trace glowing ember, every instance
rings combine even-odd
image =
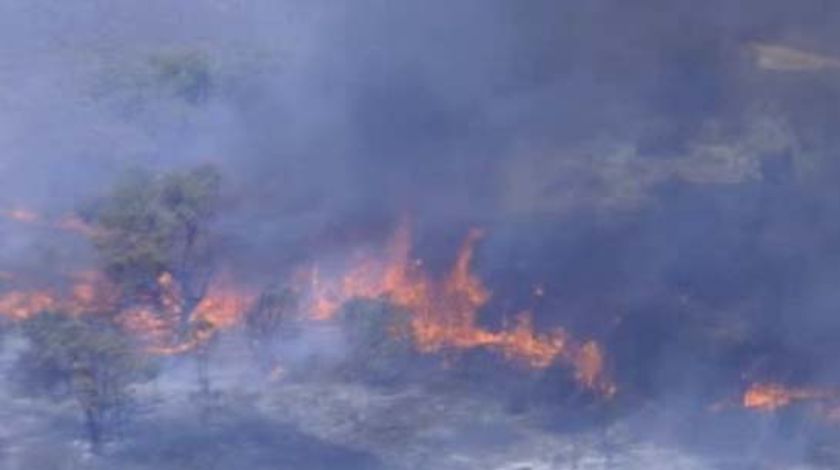
[[[216,329],[230,328],[240,323],[245,313],[253,303],[254,296],[228,284],[212,287],[195,309],[192,316],[192,321],[205,323]]]
[[[180,287],[170,273],[164,273],[159,276],[157,281],[160,289],[159,310],[143,308],[128,312],[122,323],[125,327],[147,341],[147,351],[154,354],[167,355],[181,354],[197,348],[213,338],[219,330],[231,328],[240,323],[243,317],[253,302],[254,296],[228,283],[220,282],[213,283],[204,297],[191,311],[189,320],[191,327],[188,337],[179,339],[177,332],[179,318],[186,308]]]
[[[69,297],[61,303],[62,309],[72,314],[77,315],[93,313],[102,313],[115,310],[119,297],[119,292],[102,274],[94,271],[82,271],[71,276],[72,284]]]
[[[610,397],[618,391],[615,385],[604,380],[602,376],[604,368],[604,359],[602,350],[596,342],[592,341],[587,341],[577,352],[575,360],[577,380],[589,388],[598,389]]]
[[[149,304],[132,306],[119,313],[116,318],[117,323],[127,331],[135,336],[147,345],[147,349],[153,350],[175,342],[178,320],[183,308],[183,301],[180,288],[170,273],[165,272],[157,277],[158,291],[158,298],[152,300]]]
[[[82,272],[71,276],[72,283],[67,293],[62,293],[54,289],[30,290],[14,290],[0,294],[0,315],[17,320],[23,320],[44,311],[51,311],[75,315],[103,312],[113,307],[116,300],[116,293],[103,277],[93,272]]]
[[[179,320],[186,307],[180,286],[170,273],[162,273],[157,280],[157,297],[144,300],[126,307],[119,307],[121,294],[101,273],[87,270],[70,276],[70,286],[65,289],[17,290],[0,293],[0,315],[16,321],[22,321],[39,313],[48,311],[70,315],[97,314],[112,315],[116,323],[143,343],[149,352],[161,354],[177,354],[196,348],[211,338],[218,330],[232,327],[239,323],[252,302],[253,297],[230,284],[217,282],[211,285],[208,292],[190,313],[189,321],[192,326],[188,338],[179,340],[178,330]]]
[[[157,283],[160,289],[160,304],[164,311],[172,317],[176,317],[182,313],[183,309],[183,298],[180,287],[169,272],[164,272],[158,276]]]
[[[536,333],[531,316],[528,312],[519,313],[513,326],[497,331],[488,330],[478,324],[478,311],[489,302],[492,294],[471,271],[475,245],[483,234],[477,230],[470,231],[458,254],[451,272],[441,280],[432,279],[421,270],[422,264],[410,258],[410,236],[406,227],[402,225],[393,238],[385,260],[364,259],[342,276],[331,281],[322,279],[317,270],[313,270],[309,310],[313,318],[323,320],[332,318],[344,303],[355,298],[386,298],[397,308],[410,314],[410,330],[407,334],[419,352],[429,353],[485,347],[498,351],[506,358],[533,368],[545,368],[558,361],[568,364],[575,370],[575,377],[582,385],[610,396],[615,393],[615,387],[604,375],[603,353],[596,342],[578,344],[561,329],[545,333]]]
[[[817,389],[795,388],[790,388],[777,384],[754,384],[746,390],[743,396],[743,407],[765,412],[770,412],[787,406],[797,401],[818,400],[830,399],[833,395],[829,392]]]
[[[0,295],[0,315],[16,320],[23,320],[41,312],[54,309],[57,303],[55,297],[48,291],[25,292],[19,291],[14,291]]]
[[[144,306],[128,308],[118,316],[116,320],[120,326],[140,339],[150,345],[158,345],[168,343],[172,341],[172,332],[175,324],[168,318],[161,315],[152,308]]]

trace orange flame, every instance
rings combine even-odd
[[[14,290],[0,294],[0,315],[16,321],[21,321],[45,311],[75,315],[107,313],[112,314],[115,322],[146,345],[149,352],[161,354],[177,354],[196,348],[211,338],[218,330],[230,328],[238,324],[251,304],[253,296],[229,283],[217,282],[211,285],[208,292],[190,314],[190,322],[196,326],[188,339],[178,342],[177,328],[180,316],[186,307],[180,286],[171,274],[163,273],[157,278],[158,298],[148,299],[139,304],[134,304],[128,307],[119,307],[121,293],[101,273],[91,271],[72,274],[69,289]]]
[[[63,301],[62,308],[72,314],[77,315],[93,313],[100,313],[115,310],[119,297],[118,289],[108,281],[103,274],[95,271],[82,271],[71,276],[73,282],[70,291],[69,297]]]
[[[176,317],[182,313],[184,301],[180,287],[170,272],[164,272],[157,277],[157,283],[160,289],[160,303],[163,310],[171,316]]]
[[[226,329],[238,325],[253,302],[254,296],[249,293],[237,288],[230,284],[223,284],[213,287],[197,306],[192,315],[192,321],[200,321],[216,329]]]
[[[804,388],[792,388],[773,383],[752,384],[744,393],[742,403],[744,407],[764,412],[771,412],[800,401],[821,400],[831,399],[833,394],[824,390]]]
[[[158,299],[147,299],[148,303],[130,306],[117,314],[116,321],[124,329],[135,336],[148,346],[148,349],[155,349],[164,345],[172,343],[175,339],[175,333],[179,317],[183,308],[183,300],[180,288],[172,275],[167,272],[162,272],[156,280],[158,287]]]
[[[217,281],[211,285],[207,293],[191,312],[189,320],[193,327],[188,338],[179,340],[176,330],[180,316],[186,307],[179,284],[170,273],[165,272],[158,277],[157,282],[160,289],[159,307],[141,307],[128,310],[122,314],[121,325],[147,342],[147,352],[162,355],[176,355],[193,350],[209,341],[220,330],[231,328],[238,324],[252,304],[254,296],[228,282]]]
[[[116,301],[116,295],[113,289],[102,276],[94,272],[80,272],[71,276],[72,284],[67,293],[63,294],[55,289],[27,290],[15,290],[0,294],[0,315],[16,320],[24,320],[38,313],[50,310],[75,315],[103,312],[113,307]]]
[[[560,329],[545,333],[536,333],[530,313],[526,312],[519,313],[513,326],[499,331],[492,331],[478,325],[478,313],[489,301],[492,294],[471,270],[475,247],[482,234],[480,230],[471,230],[459,251],[451,272],[441,280],[432,279],[421,271],[422,263],[410,258],[411,241],[407,226],[401,226],[392,239],[386,260],[364,259],[346,274],[331,282],[322,280],[317,270],[313,271],[309,311],[314,319],[325,320],[334,317],[344,303],[354,298],[386,298],[396,307],[411,314],[408,334],[418,351],[428,353],[484,347],[498,351],[506,358],[533,368],[545,368],[558,361],[568,364],[574,369],[576,378],[582,385],[610,396],[616,392],[615,386],[605,377],[603,354],[599,345],[592,341],[580,345]]]
[[[150,345],[155,345],[166,344],[172,340],[171,336],[173,329],[173,322],[168,318],[161,315],[152,308],[147,306],[139,306],[126,309],[117,316],[116,321],[123,329],[132,334],[142,341]]]
[[[13,291],[0,295],[0,315],[7,317],[14,320],[24,320],[40,312],[54,309],[57,303],[56,299],[50,292],[46,291],[25,292],[21,291]]]

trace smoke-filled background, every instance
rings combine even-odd
[[[540,379],[533,389],[521,392],[502,371],[491,382],[514,388],[511,409],[533,401],[551,409],[551,423],[540,422],[540,432],[559,432],[574,443],[576,435],[556,422],[569,419],[583,423],[595,457],[561,458],[547,438],[517,431],[517,438],[528,443],[512,462],[476,460],[475,454],[501,454],[514,438],[475,417],[485,405],[475,404],[465,420],[479,422],[443,439],[452,453],[469,456],[436,460],[411,446],[437,440],[416,433],[395,445],[401,453],[348,457],[312,437],[264,439],[262,410],[255,419],[215,431],[200,443],[214,449],[229,433],[251,432],[252,440],[299,456],[298,466],[336,468],[336,461],[358,461],[358,468],[634,468],[598,445],[622,433],[681,436],[661,446],[673,447],[691,457],[650,457],[647,468],[794,468],[840,462],[833,404],[840,385],[837,285],[840,281],[840,4],[829,1],[4,1],[0,5],[0,211],[27,209],[57,219],[89,205],[137,168],[162,173],[212,163],[223,177],[220,216],[213,223],[220,242],[214,259],[230,276],[247,285],[264,286],[287,282],[304,266],[349,255],[360,248],[377,250],[404,223],[412,228],[412,256],[422,259],[432,276],[445,276],[470,228],[483,228],[471,265],[494,294],[479,323],[490,330],[508,324],[507,311],[528,309],[537,331],[561,327],[603,345],[606,367],[619,392],[612,398],[579,398],[566,380]],[[98,259],[84,237],[0,219],[0,273],[26,273],[30,278],[83,268]],[[334,358],[346,355],[348,336],[328,329],[294,333],[279,353],[294,363],[314,352]],[[741,396],[750,384],[781,384],[792,388],[789,403],[815,400],[817,409],[747,414]],[[461,374],[485,385],[491,368],[480,357]],[[287,468],[295,460],[259,461],[250,449],[253,468]],[[301,426],[322,441],[346,443],[333,432]],[[283,409],[312,406],[287,392],[281,400]],[[116,468],[156,468],[131,461],[131,451]],[[153,465],[193,468],[174,457]],[[96,456],[80,460],[76,468],[102,464]],[[402,412],[398,405],[383,411],[383,422]],[[148,452],[156,452],[155,436],[144,435]],[[351,443],[352,452],[368,452],[372,445]],[[294,412],[283,422],[308,422]],[[435,430],[434,417],[416,425]],[[14,447],[16,436],[6,432],[5,442]],[[174,365],[170,377],[188,374]]]

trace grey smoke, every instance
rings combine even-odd
[[[477,255],[477,266],[504,305],[491,306],[486,322],[501,322],[498,313],[512,306],[533,306],[539,327],[562,326],[605,341],[620,362],[619,376],[642,396],[696,391],[706,382],[733,388],[743,374],[804,382],[840,383],[833,361],[836,353],[839,212],[836,203],[840,74],[829,70],[788,73],[757,68],[746,45],[756,42],[782,45],[840,58],[840,4],[824,1],[528,1],[282,1],[196,0],[179,2],[3,0],[0,4],[0,208],[29,207],[58,218],[102,193],[124,172],[138,166],[161,171],[210,161],[225,174],[226,210],[219,223],[226,260],[242,279],[276,283],[303,261],[342,254],[356,245],[380,243],[403,215],[411,217],[416,229],[417,253],[443,272],[467,227],[477,225],[489,229]],[[90,262],[82,240],[0,220],[0,271]],[[161,60],[198,60],[189,86],[161,74]],[[535,302],[530,293],[535,284],[546,285],[547,299]]]

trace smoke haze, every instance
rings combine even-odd
[[[770,381],[840,389],[837,355],[840,210],[838,206],[840,94],[840,4],[824,0],[672,1],[357,1],[353,2],[202,0],[183,1],[1,0],[0,5],[0,212],[29,209],[56,221],[83,208],[125,174],[139,168],[160,172],[211,163],[223,174],[223,212],[217,223],[221,263],[239,280],[261,286],[286,282],[303,266],[383,246],[401,222],[413,227],[413,253],[437,276],[447,273],[469,228],[485,229],[472,264],[494,293],[480,324],[500,328],[513,308],[531,309],[537,330],[561,327],[604,344],[614,378],[630,404],[677,401],[680,415],[734,393],[750,382]],[[83,237],[0,218],[0,272],[68,272],[96,262]],[[316,349],[332,363],[349,347],[335,330],[314,330],[280,348],[298,366]]]

